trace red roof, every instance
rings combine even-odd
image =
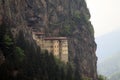
[[[67,40],[67,37],[47,37],[45,38],[43,39],[45,40]]]

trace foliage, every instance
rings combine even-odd
[[[5,27],[9,27],[7,25],[3,24],[0,26],[0,47],[3,51],[5,56],[11,55],[13,52],[12,53],[13,49],[13,45],[14,45],[12,37],[9,30],[7,30],[9,29]]]
[[[57,58],[51,53],[46,52],[48,51],[43,52],[45,53],[41,52],[40,48],[36,45],[34,41],[32,42],[28,41],[25,36],[24,38],[25,33],[22,31],[20,31],[18,36],[16,40],[16,42],[12,37],[12,36],[8,34],[8,31],[4,32],[1,30],[0,29],[0,33],[4,33],[4,34],[1,35],[1,39],[0,41],[2,42],[1,45],[3,46],[1,47],[0,45],[0,48],[6,56],[6,62],[0,66],[0,80],[85,80],[81,78],[80,73],[76,67],[76,69],[74,68],[73,67],[71,63],[66,63],[66,64],[61,61]],[[68,32],[72,30],[69,30],[69,28],[70,26],[69,26],[65,28],[66,32],[68,29]],[[13,75],[14,70],[15,71],[17,71],[16,75]],[[2,44],[2,43],[6,43],[4,44]]]
[[[81,11],[77,10],[74,12],[74,16],[79,19],[81,18],[80,13],[80,12]]]
[[[23,61],[24,57],[25,57],[24,50],[23,50],[19,47],[15,47],[16,58],[17,58],[19,62]]]
[[[4,35],[4,39],[5,45],[9,46],[13,44],[12,40],[9,35],[5,34],[7,35]]]
[[[66,36],[70,36],[71,34],[71,26],[69,25],[67,25],[63,27],[63,32],[65,32]]]
[[[107,78],[105,76],[101,75],[99,75],[98,78],[98,80],[107,80]]]
[[[76,26],[76,25],[71,24],[73,23],[64,23],[66,24],[62,27],[62,31],[60,33],[61,36],[70,36],[68,37],[72,36],[74,30]]]

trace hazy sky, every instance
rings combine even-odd
[[[120,28],[120,0],[86,0],[87,4],[91,14],[91,21],[94,27],[95,31],[95,37],[97,37],[103,35],[112,31],[116,29]]]

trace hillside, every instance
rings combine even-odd
[[[114,80],[113,78],[116,78],[119,79],[119,78],[116,77],[120,77],[118,76],[118,73],[120,73],[120,62],[119,61],[120,61],[120,58],[119,58],[120,57],[120,54],[118,53],[117,54],[113,54],[112,56],[104,60],[104,61],[98,64],[98,71],[100,74],[102,74],[108,77],[108,78],[110,78],[111,80]],[[103,66],[104,66],[104,67]],[[112,79],[111,78],[112,78]]]
[[[109,80],[119,80],[120,78],[120,72],[119,72],[117,73],[116,73],[110,76]]]
[[[96,43],[98,44],[97,49],[97,53],[96,51],[98,58],[99,56],[98,63],[104,62],[104,60],[108,58],[114,54],[115,53],[116,53],[120,52],[120,42],[119,44],[120,38],[120,29],[116,30],[115,30],[109,33],[102,36],[96,38]]]
[[[5,61],[2,56],[2,59],[0,59],[4,61],[0,63],[1,70],[0,77],[1,78],[4,80],[18,80],[20,77],[20,80],[70,80],[76,79],[74,80],[79,80],[81,77],[84,78],[95,80],[97,80],[97,58],[95,53],[96,49],[96,44],[94,38],[94,30],[92,25],[90,21],[90,14],[86,4],[85,0],[0,0],[0,39],[1,37],[0,46],[0,54],[5,57]],[[35,28],[41,32],[45,33],[45,36],[50,37],[67,37],[68,39],[68,59],[69,59],[68,63],[64,66],[60,61],[55,58],[51,57],[47,55],[42,52],[40,47],[36,45],[36,43],[33,39],[31,32],[31,28]],[[66,67],[68,68],[64,67],[69,65],[68,64],[72,67]],[[4,72],[4,74],[1,73]],[[63,78],[65,79],[60,79]]]
[[[97,51],[97,56],[99,57],[98,62],[98,73],[101,74],[102,74],[108,77],[109,78],[111,79],[109,80],[119,80],[118,76],[119,78],[120,68],[120,64],[119,60],[120,62],[119,56],[120,58],[120,42],[119,44],[120,38],[119,39],[120,35],[120,29],[119,29],[117,30],[116,30],[110,33],[97,38],[96,37],[96,41],[98,45],[97,48],[98,46]]]

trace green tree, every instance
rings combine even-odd
[[[25,50],[23,50],[19,47],[15,47],[15,51],[16,57],[20,63],[21,62],[22,62],[25,56],[24,51]]]
[[[99,75],[98,78],[98,80],[107,80],[107,78],[105,76],[101,75]]]
[[[6,34],[4,37],[4,42],[6,46],[9,46],[13,44],[12,38],[10,38],[10,36]]]

